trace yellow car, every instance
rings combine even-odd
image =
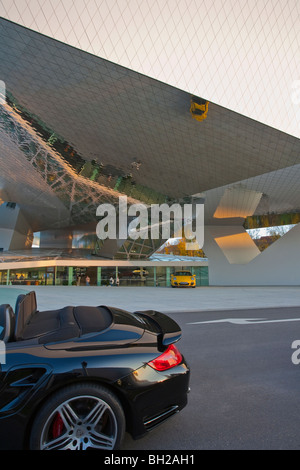
[[[147,270],[143,269],[136,269],[132,271],[133,275],[143,277],[145,277],[149,275],[149,272]]]
[[[174,287],[196,287],[196,276],[191,273],[192,272],[185,270],[181,270],[183,271],[178,271],[171,275],[171,286]]]

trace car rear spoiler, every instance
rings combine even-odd
[[[182,334],[180,326],[172,319],[168,316],[160,312],[152,310],[148,310],[144,311],[137,311],[133,314],[141,316],[144,320],[152,325],[152,330],[154,327],[154,331],[158,333],[158,340],[159,346],[163,349],[167,346],[180,340]]]

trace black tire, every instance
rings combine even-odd
[[[95,384],[74,384],[57,392],[46,402],[37,415],[32,426],[30,440],[30,448],[36,450],[74,450],[99,449],[114,450],[120,448],[125,432],[125,416],[120,402],[112,392],[102,386]]]

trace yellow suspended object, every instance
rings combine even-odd
[[[193,118],[199,121],[203,121],[207,117],[208,109],[208,104],[209,102],[204,100],[200,98],[194,98],[191,101],[190,113],[191,112]]]

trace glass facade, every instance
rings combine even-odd
[[[16,286],[21,285],[29,285],[33,286],[42,285],[68,285],[68,268],[64,267],[52,267],[30,268],[26,269],[21,267],[17,269],[6,270],[0,271],[0,285],[12,285]]]
[[[69,266],[57,267],[22,268],[0,271],[0,285],[10,285],[19,286],[23,285],[34,286],[42,285],[71,286],[83,286],[87,285],[96,286],[105,286],[140,287],[170,287],[171,283],[171,275],[183,267],[165,266],[140,266],[106,266],[84,267]],[[208,266],[186,266],[182,268],[196,275],[196,286],[206,286],[209,284],[208,279]]]

